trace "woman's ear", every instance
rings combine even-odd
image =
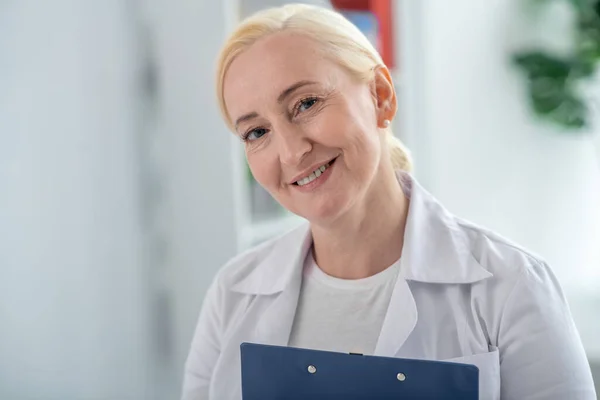
[[[384,127],[384,120],[392,121],[394,118],[397,111],[397,99],[391,75],[387,67],[378,65],[374,71],[374,75],[372,87],[372,92],[375,102],[378,126]]]

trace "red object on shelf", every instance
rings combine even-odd
[[[392,9],[392,0],[331,0],[332,7],[340,11],[366,11],[372,13],[377,19],[379,26],[378,37],[379,47],[378,49],[382,57],[384,62],[390,69],[394,68],[395,63],[394,52],[394,43]]]

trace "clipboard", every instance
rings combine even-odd
[[[479,370],[473,365],[439,361],[405,359],[388,357],[369,356],[248,343],[241,343],[241,361],[242,400],[354,400],[373,399],[468,400],[478,400]]]

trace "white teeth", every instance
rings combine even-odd
[[[318,168],[309,175],[306,177],[301,179],[296,182],[299,186],[302,186],[307,184],[311,182],[321,175],[329,166],[329,163]]]

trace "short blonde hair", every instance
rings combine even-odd
[[[365,82],[373,79],[376,67],[384,65],[382,58],[367,38],[358,28],[339,13],[320,7],[302,4],[290,4],[282,6],[263,10],[245,19],[230,36],[222,49],[218,59],[216,87],[218,100],[222,114],[230,129],[234,129],[233,124],[224,100],[224,79],[230,65],[237,56],[258,40],[272,34],[283,31],[294,31],[306,35],[322,45],[326,55],[339,65],[344,68],[355,78]],[[387,141],[393,168],[408,171],[412,171],[412,163],[409,151],[400,140],[393,135],[392,131],[388,127]]]

